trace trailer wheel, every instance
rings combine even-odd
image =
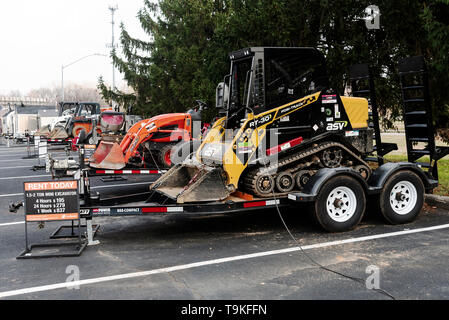
[[[416,219],[422,209],[424,201],[424,186],[422,180],[414,173],[410,171],[401,171],[392,175],[385,184],[380,195],[380,205],[381,213],[388,222],[392,224],[401,224],[410,222]]]
[[[77,137],[81,131],[81,130],[85,130],[86,132],[86,128],[82,125],[75,125],[72,130],[72,135],[73,137]]]
[[[353,178],[348,176],[340,176],[329,179],[331,180],[325,182],[320,191],[315,202],[314,209],[314,215],[319,224],[326,230],[330,232],[341,232],[350,230],[356,227],[362,219],[366,206],[366,200],[365,193],[360,183]]]

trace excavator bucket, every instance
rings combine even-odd
[[[225,182],[224,172],[222,168],[197,165],[193,165],[187,161],[181,164],[175,166],[157,180],[151,187],[151,189],[166,197],[179,203],[203,202],[208,201],[220,201],[225,199],[231,194],[226,187]]]
[[[99,145],[96,150],[92,156],[89,160],[91,167],[102,169],[107,169],[118,170],[124,168],[126,164],[124,156],[122,151],[120,147],[117,143],[113,142],[106,142],[102,141]]]
[[[50,132],[49,137],[51,139],[64,139],[68,138],[68,136],[67,132],[64,127],[60,126],[57,126]]]

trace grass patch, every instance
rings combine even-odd
[[[439,184],[438,188],[434,189],[434,194],[440,195],[449,196],[449,160],[443,159],[438,161],[438,168]],[[388,155],[384,158],[389,162],[396,162],[407,161],[407,157],[404,155]],[[424,157],[418,160],[424,163],[425,159]]]

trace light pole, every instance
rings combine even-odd
[[[91,54],[78,59],[73,62],[66,65],[62,65],[61,68],[61,94],[62,102],[64,102],[64,69],[80,61],[92,56],[101,56],[108,57],[108,56],[104,54],[94,53],[95,54]]]
[[[111,44],[106,45],[111,48],[111,57],[113,57],[114,53],[114,51],[117,46],[115,43],[114,28],[115,24],[114,17],[115,11],[119,9],[118,8],[117,4],[116,6],[110,6],[109,9],[111,12],[112,38]],[[114,63],[112,58],[112,86],[111,88],[112,92],[115,92],[115,68]],[[112,102],[112,106],[113,106],[115,111],[118,111],[117,106],[113,100]]]

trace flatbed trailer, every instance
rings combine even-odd
[[[112,205],[107,205],[95,192],[91,192],[85,172],[78,177],[79,195],[79,218],[77,224],[59,226],[50,239],[78,239],[74,253],[42,255],[31,253],[32,249],[41,246],[50,246],[37,244],[28,247],[18,258],[29,258],[71,256],[79,256],[86,246],[100,244],[93,239],[100,226],[92,223],[94,218],[114,217],[184,215],[189,214],[201,215],[234,214],[251,211],[272,210],[279,210],[290,207],[290,212],[301,214],[311,211],[319,224],[327,231],[336,232],[351,230],[359,224],[368,206],[379,205],[379,210],[386,220],[392,224],[401,224],[413,221],[419,215],[424,203],[424,194],[438,186],[438,181],[434,179],[417,164],[408,162],[386,163],[375,169],[367,182],[360,173],[351,168],[342,167],[336,168],[323,168],[315,174],[300,192],[292,192],[276,197],[258,198],[242,193],[236,193],[221,201],[213,201],[197,203],[178,203],[163,195],[149,190],[145,193],[115,198]],[[346,217],[342,209],[337,214],[336,208],[344,201],[343,208],[350,214]],[[10,211],[16,211],[23,203],[10,207]],[[340,190],[344,193],[339,195],[340,200],[334,195]],[[345,200],[343,194],[350,195]],[[81,224],[81,219],[85,219],[85,223]],[[57,246],[62,243],[51,244]]]
[[[168,197],[152,191],[137,195],[129,195],[113,199],[115,205],[109,206],[95,193],[90,192],[88,184],[84,184],[82,193],[84,197],[80,209],[81,217],[90,220],[96,217],[119,216],[133,216],[183,214],[222,214],[237,213],[245,211],[286,207],[295,208],[299,203],[309,205],[323,228],[329,231],[346,231],[355,228],[362,218],[367,207],[374,205],[370,201],[381,204],[379,208],[384,217],[391,223],[396,224],[409,222],[415,219],[421,210],[424,203],[424,193],[429,192],[438,186],[438,181],[434,179],[424,171],[417,164],[406,162],[387,163],[374,170],[368,182],[356,171],[350,168],[343,167],[335,168],[323,168],[316,173],[302,191],[291,192],[277,197],[258,198],[238,192],[221,201],[190,203],[179,203]],[[400,211],[411,205],[407,214]],[[344,192],[336,197],[331,194],[340,191]],[[350,214],[349,219],[345,220],[345,210]],[[130,198],[137,200],[140,196],[140,201],[129,202]],[[304,210],[303,206],[297,213],[302,214]],[[80,180],[86,182],[88,178]],[[341,210],[337,212],[340,204]]]

